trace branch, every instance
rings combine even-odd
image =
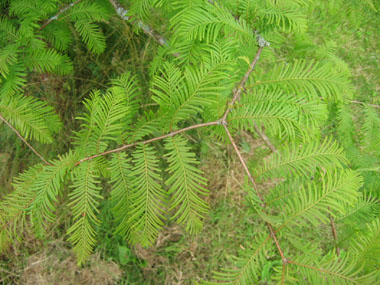
[[[76,0],[63,8],[57,12],[54,16],[50,17],[39,29],[40,31],[42,30],[53,21],[56,20],[58,20],[59,16],[83,0]]]
[[[336,243],[338,242],[338,239],[337,232],[334,220],[332,216],[330,214],[330,223],[332,234]],[[340,249],[337,245],[336,248],[336,252],[338,257],[340,254]]]
[[[267,46],[267,42],[262,38],[258,40],[259,44],[259,48],[248,70],[239,84],[235,89],[233,93],[233,98],[226,111],[220,121],[223,126],[232,145],[246,173],[256,192],[258,197],[262,202],[261,206],[264,210],[266,206],[262,196],[258,189],[257,185],[244,160],[230,132],[228,128],[226,118],[230,111],[233,104],[240,99],[240,95],[246,83],[249,76],[254,69],[256,65],[262,51],[265,46]],[[268,228],[271,236],[274,241],[282,260],[284,266],[288,263],[288,259],[285,256],[281,248],[275,232],[272,226],[269,222],[266,222]]]
[[[1,113],[0,114],[0,120],[4,122],[19,138],[35,153],[44,163],[48,165],[53,165],[47,161],[44,157],[33,148],[19,132],[3,117]]]
[[[246,173],[256,192],[258,197],[261,201],[262,203],[260,206],[264,209],[266,205],[265,206],[264,200],[258,189],[257,185],[250,172],[233,138],[227,126],[227,125],[226,121],[221,122],[225,130],[234,149],[239,158],[240,161]],[[266,222],[268,228],[270,232],[270,234],[275,243],[281,257],[283,264],[284,264],[288,263],[288,259],[285,257],[283,252],[278,241],[275,231],[273,229],[272,225],[268,222]]]
[[[277,150],[275,146],[272,143],[265,133],[261,130],[260,129],[258,125],[254,122],[254,128],[255,130],[264,142],[272,152],[277,152]]]
[[[380,109],[380,105],[370,104],[364,102],[354,100],[350,101],[350,102],[354,104],[358,104],[372,106],[372,107]]]
[[[152,37],[162,46],[168,45],[166,39],[157,33],[150,27],[144,23],[140,20],[135,20],[137,21],[132,22],[132,24],[135,24],[142,29],[144,33],[151,37]],[[124,9],[121,5],[117,0],[109,0],[109,1],[114,8],[117,14],[124,20],[130,20],[131,17],[127,16],[128,12],[128,10]]]
[[[76,166],[86,161],[88,161],[98,157],[113,153],[119,152],[132,147],[136,146],[140,144],[147,144],[152,142],[161,140],[187,131],[207,126],[219,125],[221,124],[219,120],[217,121],[216,121],[204,123],[194,125],[178,130],[171,132],[168,134],[157,137],[143,141],[140,141],[136,142],[126,145],[124,145],[118,148],[110,150],[90,156],[82,159],[78,161],[75,165]]]
[[[265,45],[260,45],[260,46],[256,54],[254,59],[250,65],[248,70],[239,84],[235,89],[234,91],[234,95],[232,100],[229,104],[229,106],[225,112],[222,118],[222,121],[225,121],[229,113],[230,113],[235,102],[240,99],[241,92],[244,90],[244,87],[247,81],[249,76],[254,69],[259,59],[264,46]]]

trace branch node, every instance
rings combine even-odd
[[[263,38],[265,37],[261,36],[258,32],[254,32],[256,33],[257,40],[259,47],[263,48],[264,47],[269,47],[270,45],[270,43]]]

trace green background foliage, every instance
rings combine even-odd
[[[1,168],[0,238],[1,262],[10,272],[22,261],[10,254],[11,248],[28,251],[27,239],[49,242],[64,237],[75,254],[77,263],[83,268],[90,267],[92,253],[117,263],[123,273],[111,280],[123,284],[194,282],[244,284],[377,284],[380,280],[379,150],[380,144],[380,87],[378,32],[380,4],[375,1],[256,0],[220,1],[139,0],[127,2],[106,1],[10,0],[0,4],[0,124]],[[226,117],[227,125],[258,187],[252,187],[221,124],[215,124],[181,133],[183,128],[206,122],[217,122],[227,109],[231,110]],[[263,48],[259,61],[244,86],[239,85],[264,39],[271,44]],[[29,142],[47,161],[43,164],[15,133]],[[23,277],[9,274],[2,277],[9,282],[19,282]],[[244,92],[232,105],[232,97],[239,88]],[[96,155],[123,145],[123,149],[108,154]],[[263,139],[263,131],[273,145],[268,148]],[[47,246],[43,244],[32,250],[37,251]],[[173,136],[164,136],[177,131],[181,132]]]

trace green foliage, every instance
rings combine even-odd
[[[172,218],[177,218],[177,222],[186,225],[187,229],[190,233],[195,233],[201,230],[202,226],[202,219],[208,210],[208,205],[200,196],[207,196],[207,190],[203,188],[207,181],[202,176],[202,171],[195,167],[199,163],[195,158],[195,154],[188,151],[190,148],[186,146],[187,141],[179,137],[168,138],[164,147],[169,151],[167,155],[169,166],[167,170],[171,175],[166,182],[170,186],[168,193],[173,195],[171,199],[171,209],[179,208],[178,209]]]
[[[309,16],[322,17],[329,8],[333,14],[338,12],[342,1],[322,2],[303,0],[281,1],[274,0],[214,1],[141,0],[132,2],[128,15],[137,18],[129,22],[147,28],[141,21],[167,21],[156,26],[166,27],[167,44],[156,53],[148,72],[145,62],[141,63],[142,74],[133,75],[129,70],[113,80],[107,90],[92,90],[82,101],[83,107],[62,155],[57,159],[32,166],[14,179],[14,191],[4,197],[0,205],[0,249],[4,250],[27,227],[32,226],[38,238],[44,236],[50,224],[56,221],[57,205],[68,197],[69,202],[62,206],[70,212],[71,224],[66,233],[80,264],[84,264],[93,251],[104,217],[101,199],[108,199],[112,209],[115,235],[129,244],[154,245],[160,232],[169,221],[179,224],[191,234],[200,233],[209,210],[207,182],[201,169],[196,145],[205,137],[217,145],[228,140],[221,123],[230,130],[237,143],[242,133],[253,132],[274,144],[269,155],[255,155],[248,165],[258,187],[244,186],[252,210],[246,214],[256,222],[245,247],[237,257],[230,257],[231,268],[223,268],[213,276],[218,282],[234,284],[272,283],[319,284],[366,284],[379,282],[379,172],[380,118],[374,101],[351,107],[353,93],[348,65],[335,54],[337,45],[326,30],[321,41]],[[83,41],[91,53],[98,55],[106,50],[106,37],[102,31],[108,32],[109,4],[101,1],[82,1],[63,6],[67,1],[13,0],[1,6],[4,15],[0,17],[0,112],[2,121],[11,125],[28,141],[55,144],[62,135],[62,123],[54,108],[40,98],[39,92],[34,97],[24,95],[28,80],[38,73],[69,74],[73,72],[72,58],[84,53],[78,39]],[[265,45],[259,62],[251,76],[245,73],[265,38],[272,46]],[[364,11],[376,12],[376,3],[368,0],[364,6],[352,1]],[[237,90],[242,91],[234,104],[229,103]],[[228,108],[227,121],[219,121]],[[334,237],[330,237],[329,223],[334,228]],[[329,29],[339,24],[328,23]],[[156,35],[149,27],[147,34]],[[201,123],[211,123],[206,129]]]
[[[100,188],[99,183],[99,174],[96,170],[93,162],[87,162],[74,169],[72,176],[73,185],[70,187],[74,189],[70,194],[70,201],[69,206],[71,207],[73,215],[73,224],[68,230],[68,234],[70,234],[69,240],[74,246],[73,250],[76,253],[79,264],[83,263],[91,253],[93,247],[96,242],[94,227],[100,223],[96,216],[98,212],[97,208],[99,201],[102,197],[99,192]]]
[[[134,167],[132,168],[131,175],[133,177],[131,181],[132,192],[130,196],[130,202],[129,221],[132,233],[131,234],[131,241],[135,243],[138,242],[145,246],[153,244],[153,243],[157,237],[160,228],[162,229],[165,210],[166,194],[159,182],[161,180],[157,157],[153,148],[145,145],[139,145],[133,156]]]
[[[25,97],[21,95],[16,95],[12,96],[4,96],[0,101],[0,113],[14,126],[15,126],[26,139],[34,139],[40,142],[47,143],[53,143],[53,134],[59,131],[62,125],[58,116],[54,113],[54,109],[42,101],[32,97]]]

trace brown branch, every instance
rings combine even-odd
[[[239,150],[228,128],[226,119],[228,115],[231,110],[234,103],[240,99],[241,92],[243,91],[249,76],[254,69],[259,59],[264,46],[269,45],[263,38],[259,38],[259,48],[248,70],[239,84],[235,89],[233,98],[227,109],[222,117],[220,121],[223,126],[232,145],[234,150],[238,157],[250,181],[251,182],[258,197],[262,203],[260,206],[264,209],[266,208],[265,202],[261,194],[258,189],[257,185],[253,177],[248,168],[246,163]],[[281,257],[284,266],[288,263],[288,259],[285,256],[282,250],[275,232],[272,226],[269,222],[266,222],[268,228],[271,236],[275,243],[277,249]],[[269,139],[265,136],[269,140]]]
[[[272,152],[277,152],[277,150],[265,133],[261,130],[260,129],[258,125],[254,122],[254,128],[255,130],[264,142]]]
[[[260,46],[256,54],[254,59],[250,65],[248,70],[239,84],[235,89],[233,98],[224,114],[221,121],[225,121],[229,113],[230,113],[235,102],[240,99],[240,96],[248,79],[249,76],[254,69],[259,59],[264,46]]]
[[[43,23],[39,29],[40,31],[42,30],[53,21],[56,20],[58,20],[59,16],[83,0],[77,0],[69,4],[60,10],[53,16],[48,19],[45,23]]]
[[[109,154],[119,152],[132,147],[136,146],[140,144],[147,144],[152,142],[161,140],[187,131],[207,126],[220,125],[220,120],[216,121],[204,123],[194,125],[178,130],[171,132],[168,134],[157,137],[143,141],[139,141],[110,150],[90,156],[89,156],[78,161],[75,165],[76,166],[86,161],[92,160],[92,159]]]
[[[240,161],[246,173],[256,192],[258,197],[261,200],[262,204],[260,205],[264,210],[265,206],[264,200],[258,189],[257,185],[250,172],[232,136],[229,130],[225,121],[221,121],[222,124],[237,155],[238,155]],[[288,261],[283,252],[278,241],[275,231],[273,229],[272,225],[268,222],[266,222],[267,226],[279,252],[282,260],[285,265]]]
[[[332,216],[330,214],[330,223],[332,234],[336,243],[338,242],[338,239],[337,232],[334,220]],[[340,249],[336,244],[336,251],[338,257],[340,254]]]
[[[40,153],[33,148],[19,132],[3,117],[1,113],[0,114],[0,120],[4,122],[26,145],[41,159],[44,163],[48,165],[53,165],[47,161]]]
[[[359,101],[353,100],[349,101],[354,104],[358,104],[372,106],[372,107],[380,109],[380,105],[371,104]]]
[[[144,33],[151,37],[152,37],[162,46],[168,45],[166,39],[157,33],[150,27],[144,23],[140,20],[135,21],[131,23],[136,25],[142,29]],[[124,20],[130,20],[130,16],[127,16],[128,10],[124,9],[118,1],[114,0],[109,0],[109,1],[114,8],[117,14]]]

